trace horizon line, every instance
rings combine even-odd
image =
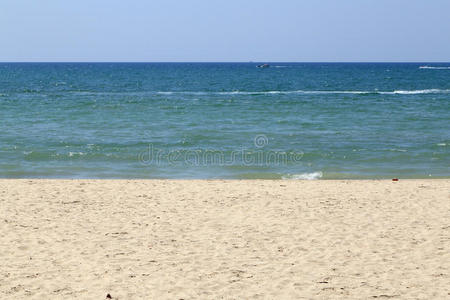
[[[1,64],[8,63],[306,63],[344,63],[381,63],[426,63],[443,63],[448,64],[450,61],[0,61]]]

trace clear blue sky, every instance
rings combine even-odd
[[[0,61],[302,61],[450,61],[450,0],[445,0],[232,0],[73,0],[0,0]]]

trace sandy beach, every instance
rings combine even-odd
[[[0,180],[0,299],[105,299],[108,294],[114,299],[423,299],[450,299],[450,180],[313,181],[137,180]]]

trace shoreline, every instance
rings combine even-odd
[[[318,180],[176,179],[0,179],[0,221],[2,225],[0,233],[0,298],[58,299],[63,298],[104,299],[108,293],[113,299],[156,298],[161,299],[232,298],[241,299],[290,298],[359,299],[363,298],[428,299],[444,299],[450,295],[450,179],[399,179],[398,183],[388,179],[340,180],[322,179]]]
[[[394,178],[383,178],[377,179],[369,178],[353,179],[355,178],[345,179],[330,179],[326,178],[312,179],[293,179],[289,178],[281,179],[268,179],[262,178],[258,179],[228,178],[212,178],[208,179],[196,178],[189,179],[183,178],[43,178],[37,177],[35,178],[0,178],[0,182],[3,181],[71,181],[122,181],[126,182],[135,181],[133,182],[146,181],[184,181],[188,182],[193,181],[203,181],[208,182],[212,181],[221,182],[228,182],[241,181],[245,182],[258,181],[268,182],[272,181],[277,182],[348,182],[368,182],[372,181],[377,182],[383,181],[392,182]],[[405,178],[397,177],[394,179],[398,179],[398,182],[403,181],[450,181],[450,177],[429,178],[431,177],[423,178]]]

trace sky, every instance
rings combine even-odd
[[[0,61],[7,62],[46,61],[103,62],[244,62],[248,61],[263,62],[277,61],[294,62],[389,62],[393,61],[450,62],[450,0],[253,0],[177,0],[75,0],[0,0]]]

